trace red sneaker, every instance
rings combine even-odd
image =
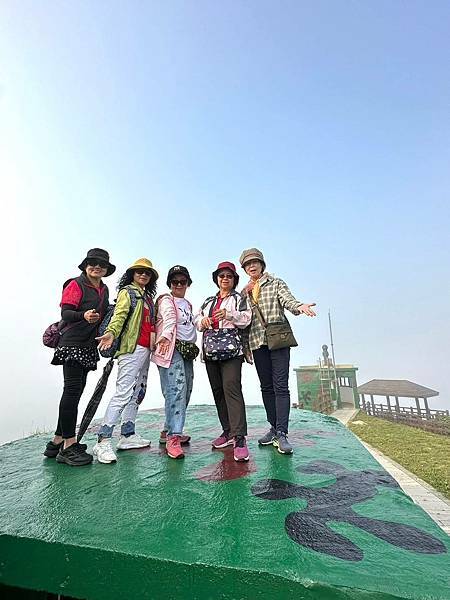
[[[182,458],[185,456],[181,447],[180,442],[180,436],[176,435],[167,436],[166,450],[169,457],[176,459]]]
[[[234,460],[238,462],[245,461],[249,461],[249,454],[247,446],[245,436],[236,436],[234,440]]]
[[[233,438],[230,438],[224,431],[219,437],[212,441],[212,446],[217,449],[224,448],[233,444],[234,443]]]
[[[181,445],[184,445],[189,443],[191,439],[191,436],[183,434],[179,436]],[[167,431],[163,430],[160,433],[159,443],[162,444],[166,444],[167,440]]]

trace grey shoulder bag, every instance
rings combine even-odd
[[[271,323],[267,323],[264,318],[258,305],[254,301],[250,293],[249,294],[249,298],[252,306],[255,310],[255,312],[266,332],[268,350],[274,350],[289,347],[296,347],[298,344],[293,334],[290,324],[286,317],[285,317],[284,321]]]

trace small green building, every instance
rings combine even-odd
[[[323,356],[316,365],[302,366],[295,369],[297,379],[298,401],[295,407],[329,414],[338,408],[347,407],[359,408],[359,398],[356,374],[358,368],[350,364],[342,364],[334,365],[328,355],[327,347],[323,345]]]

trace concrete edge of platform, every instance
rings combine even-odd
[[[405,493],[430,516],[441,529],[450,536],[450,501],[442,494],[436,490],[429,484],[410,472],[404,467],[367,443],[358,438],[362,444],[372,455],[396,480]]]
[[[401,465],[364,441],[355,434],[355,435],[361,443],[372,455],[394,478],[409,497],[427,513],[444,532],[450,535],[450,501],[442,494],[433,488],[431,485],[424,481]],[[340,409],[331,415],[348,427],[349,423],[359,411],[359,409]]]
[[[356,415],[361,410],[358,408],[341,408],[343,409],[338,409],[329,415],[340,421],[342,424],[347,425]]]

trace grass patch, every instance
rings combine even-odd
[[[450,437],[428,432],[412,427],[367,415],[361,410],[349,424],[349,428],[360,438],[428,483],[434,488],[450,499]]]

